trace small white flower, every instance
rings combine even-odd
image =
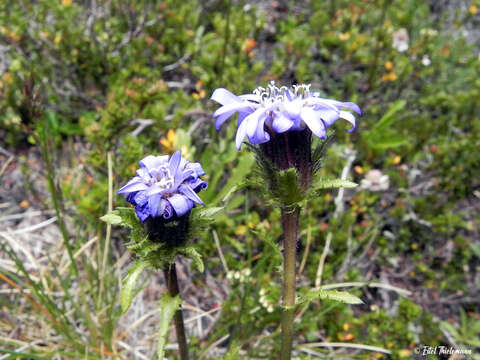
[[[437,35],[438,35],[438,31],[434,29],[429,28],[425,28],[420,30],[420,35],[423,36],[433,37]]]
[[[383,174],[380,170],[376,169],[372,169],[366,174],[364,179],[362,179],[361,184],[361,189],[366,189],[372,191],[386,191],[389,187],[389,176]]]
[[[267,307],[267,311],[268,313],[272,313],[274,309],[272,305],[271,305]]]
[[[393,43],[392,45],[397,51],[401,52],[405,52],[409,47],[409,38],[407,30],[404,28],[402,28],[392,34],[393,39]]]
[[[431,62],[430,58],[426,55],[424,55],[422,59],[422,64],[427,67],[428,66],[432,63]]]

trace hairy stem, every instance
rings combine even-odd
[[[181,360],[188,360],[189,357],[188,352],[187,342],[183,318],[183,314],[181,308],[175,312],[174,319],[177,339],[179,347],[180,355]],[[176,270],[175,264],[172,264],[169,268],[164,270],[164,274],[167,284],[169,293],[173,298],[179,294],[179,289]]]
[[[281,352],[280,356],[281,360],[290,360],[292,348],[294,311],[296,286],[296,255],[297,239],[300,208],[282,209],[282,224],[284,236],[284,269],[283,298],[282,329],[282,335]]]

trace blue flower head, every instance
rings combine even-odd
[[[189,213],[196,204],[205,205],[196,193],[207,188],[207,183],[199,177],[206,174],[199,163],[191,163],[182,157],[180,151],[176,151],[171,157],[167,155],[161,156],[154,156],[150,155],[146,157],[139,162],[140,167],[137,171],[137,175],[121,188],[117,193],[126,195],[126,200],[135,206],[136,212],[141,222],[145,222],[148,218],[162,218],[165,220],[172,220]]]
[[[223,88],[216,89],[210,98],[222,105],[213,115],[216,120],[217,131],[223,123],[234,114],[238,113],[236,141],[237,150],[241,148],[242,141],[247,137],[252,144],[257,145],[270,141],[272,135],[292,131],[300,131],[307,128],[316,136],[322,139],[326,138],[326,129],[340,118],[344,119],[352,125],[349,131],[353,131],[355,127],[355,117],[349,110],[361,114],[360,108],[352,102],[342,102],[330,99],[321,98],[318,92],[310,92],[310,85],[294,85],[290,88],[283,86],[278,88],[273,81],[265,88],[259,87],[250,94],[237,96]]]

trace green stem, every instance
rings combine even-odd
[[[292,342],[294,329],[293,324],[295,308],[296,274],[296,253],[299,217],[300,210],[298,207],[293,209],[282,209],[282,224],[284,236],[284,271],[283,296],[282,331],[282,335],[281,352],[280,356],[281,360],[291,360]]]
[[[189,359],[187,342],[183,318],[183,314],[181,308],[175,312],[174,318],[176,333],[180,354],[181,360],[187,360]],[[179,289],[176,270],[175,263],[168,268],[164,270],[164,275],[166,280],[169,293],[173,298],[179,294]]]

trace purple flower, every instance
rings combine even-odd
[[[150,217],[154,218],[163,216],[164,219],[170,219],[174,215],[180,217],[188,213],[197,204],[205,205],[196,193],[208,186],[206,182],[199,177],[206,174],[199,163],[191,163],[182,157],[180,151],[176,151],[171,157],[167,155],[161,156],[154,156],[150,155],[146,157],[139,162],[141,168],[137,170],[137,175],[124,186],[118,190],[117,194],[125,194],[127,201],[135,206],[137,215],[143,223]]]
[[[353,131],[355,127],[355,117],[351,112],[343,109],[349,109],[361,115],[360,107],[351,102],[343,102],[319,97],[319,92],[310,93],[310,85],[293,85],[292,89],[284,86],[277,88],[272,80],[268,88],[259,87],[252,92],[254,93],[237,96],[223,88],[216,89],[210,98],[222,105],[213,115],[216,120],[217,131],[223,123],[234,114],[238,113],[236,141],[237,150],[241,148],[242,141],[247,136],[251,143],[256,145],[268,142],[272,133],[283,133],[289,131],[304,130],[307,126],[314,135],[322,139],[326,138],[326,128],[330,126],[341,117],[353,125],[349,131]]]

